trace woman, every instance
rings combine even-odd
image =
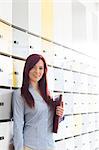
[[[48,91],[46,75],[47,71],[47,66],[45,60],[41,55],[37,54],[31,54],[26,60],[23,73],[23,80],[21,89],[15,90],[13,94],[13,116],[14,122],[13,129],[14,134],[13,141],[15,149],[16,150],[53,150],[54,148],[54,143],[52,130],[53,122],[53,108],[51,104],[50,106],[50,102],[51,98]],[[62,106],[57,106],[56,113],[60,118],[63,114],[63,110]]]

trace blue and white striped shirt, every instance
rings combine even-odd
[[[52,128],[53,122],[53,112],[49,106],[46,103],[38,92],[30,85],[29,88],[29,90],[34,98],[35,102],[35,107],[34,107],[31,109],[22,98],[20,89],[14,91],[13,96],[13,116],[14,122],[13,129],[14,135],[13,139],[15,150],[23,150],[24,148],[24,146],[26,146],[32,149],[43,150],[47,150],[52,149],[54,148],[54,144]]]

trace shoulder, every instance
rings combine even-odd
[[[19,88],[20,89],[16,89],[13,91],[13,95],[16,96],[21,96],[21,89]]]
[[[21,102],[21,103],[25,102],[23,101],[23,97],[21,95],[21,89],[20,88],[15,90],[14,90],[12,94],[12,98],[14,102],[15,101],[19,103]]]

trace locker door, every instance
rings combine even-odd
[[[12,59],[9,57],[4,56],[0,55],[0,85],[3,86],[10,86],[11,88],[12,80]],[[8,68],[6,67],[9,66]]]
[[[11,104],[12,90],[4,89],[0,89],[0,120],[12,119],[11,118]]]
[[[26,58],[29,54],[29,50],[28,46],[29,46],[28,40],[28,36],[25,32],[18,30],[14,28],[12,30],[12,44],[13,42],[12,47],[12,53],[14,56],[23,57],[21,58]]]
[[[29,55],[31,54],[38,53],[36,54],[41,54],[41,38],[28,34],[29,44]]]
[[[15,87],[21,87],[22,85],[23,71],[24,66],[25,62],[25,61],[20,60],[16,59],[13,59],[13,81],[12,86]]]
[[[12,134],[11,136],[11,129],[12,131],[11,126],[12,128],[11,122],[4,122],[0,123],[0,150],[8,150],[9,149],[9,145]]]
[[[12,47],[11,43],[12,39],[12,29],[9,25],[3,24],[5,23],[0,22],[0,52],[7,53],[7,54],[11,54]]]

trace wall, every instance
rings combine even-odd
[[[5,9],[0,9],[0,71],[0,140],[0,150],[8,150],[9,142],[13,133],[12,127],[13,123],[11,117],[11,97],[12,91],[16,89],[21,87],[22,79],[22,74],[25,60],[28,55],[32,53],[37,53],[42,54],[45,58],[47,62],[48,68],[48,74],[49,88],[53,97],[56,95],[61,93],[63,96],[65,112],[64,113],[64,120],[59,125],[58,134],[54,134],[54,138],[56,143],[56,150],[64,150],[62,149],[71,150],[94,150],[99,149],[99,119],[98,121],[99,113],[99,100],[99,81],[98,60],[92,57],[93,56],[88,56],[88,52],[85,47],[82,46],[84,42],[89,40],[90,36],[89,35],[92,30],[87,28],[90,26],[86,20],[86,15],[91,15],[91,12],[87,10],[85,6],[77,1],[70,1],[68,2],[64,0],[62,1],[37,1],[37,2],[29,0],[29,2],[25,1],[6,1],[6,3],[1,1],[0,7],[5,8]],[[8,10],[9,9],[13,11],[8,15],[7,10],[5,14],[6,5]],[[18,5],[20,11],[17,11]]]

